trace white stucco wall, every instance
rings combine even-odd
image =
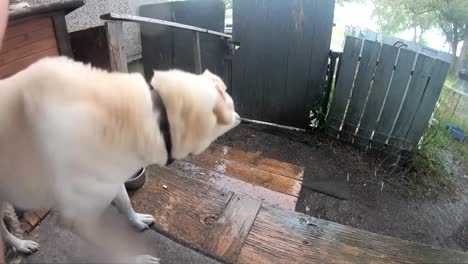
[[[123,14],[138,15],[138,10],[141,5],[151,4],[153,3],[164,2],[167,0],[85,0],[85,5],[66,16],[67,26],[69,32],[76,31],[96,26],[103,25],[104,21],[99,18],[102,14],[113,12]],[[130,61],[141,58],[141,43],[139,25],[135,23],[124,22],[123,26],[125,43],[125,47],[127,55],[127,60]],[[30,5],[37,4],[54,2],[58,2],[58,0],[26,0]]]

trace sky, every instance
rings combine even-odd
[[[358,26],[372,30],[378,32],[378,27],[375,21],[372,17],[373,8],[372,4],[367,4],[347,3],[342,6],[337,4],[335,8],[335,14],[334,19],[337,28],[343,28],[347,25]],[[445,39],[442,33],[437,29],[433,29],[433,30],[426,32],[424,36],[427,41],[427,45],[432,48],[447,52],[449,52],[449,46],[445,43]],[[394,36],[407,40],[412,40],[412,33],[409,29],[408,31],[397,34]]]

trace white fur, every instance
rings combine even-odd
[[[24,209],[41,208],[59,208],[63,220],[85,238],[99,243],[98,217],[113,200],[119,208],[138,229],[147,227],[154,220],[152,216],[134,213],[123,184],[137,170],[150,164],[164,164],[167,159],[166,149],[157,122],[159,113],[153,110],[151,94],[142,76],[138,74],[109,73],[63,57],[44,58],[11,77],[0,81],[0,190],[0,201],[6,201]],[[166,107],[170,123],[174,157],[180,159],[191,153],[199,153],[205,150],[213,140],[240,123],[231,98],[225,91],[224,83],[216,76],[207,71],[202,76],[175,70],[169,71],[156,71],[152,83],[160,93]],[[140,258],[152,263],[156,263],[155,258]],[[11,242],[15,242],[4,232],[3,237]]]

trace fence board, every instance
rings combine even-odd
[[[232,92],[238,113],[246,118],[304,128],[309,127],[309,110],[319,110],[322,102],[325,76],[326,72],[333,20],[334,0],[297,0],[293,1],[275,0],[236,0],[234,4],[234,11],[233,40],[240,43],[240,49],[234,51],[233,60]]]
[[[330,136],[335,137],[338,135],[341,123],[343,119],[355,75],[360,53],[360,48],[362,44],[362,40],[360,39],[348,36],[346,39],[344,50],[341,59],[339,69],[339,77],[336,84],[328,118],[329,120],[329,129],[327,132]]]
[[[346,141],[351,142],[355,133],[365,108],[366,103],[371,83],[376,67],[376,63],[379,55],[380,47],[380,43],[373,41],[365,40],[358,71],[352,92],[352,95],[341,133],[340,134],[340,138]]]
[[[165,26],[146,23],[141,23],[140,26],[142,45],[142,57],[145,70],[145,76],[148,80],[152,77],[154,69],[164,70],[174,68],[180,69],[192,72],[196,71],[194,58],[193,37],[193,32]],[[141,16],[185,24],[210,30],[220,32],[224,31],[224,5],[222,1],[178,1],[174,2],[165,2],[139,6],[139,13]],[[214,73],[220,75],[224,74],[223,61],[226,47],[225,40],[221,39],[217,36],[205,34],[200,34],[199,39],[201,55],[201,62],[202,70],[208,69]]]
[[[414,63],[416,53],[405,49],[400,49],[398,61],[394,73],[391,85],[389,89],[385,103],[383,106],[383,110],[377,125],[374,136],[372,140],[372,148],[377,149],[382,149],[385,145],[394,124],[395,118],[398,118],[398,111],[408,83]]]
[[[435,61],[433,58],[420,54],[418,57],[409,88],[399,116],[392,134],[392,136],[389,140],[389,146],[394,146],[386,152],[393,152],[402,146],[403,140],[407,134],[413,121],[425,90],[428,79],[433,69]],[[408,142],[410,146],[414,147],[419,142],[413,142],[416,144],[412,144]]]
[[[269,56],[272,48],[278,48],[269,45],[278,45],[273,38],[273,32],[268,30],[267,18],[271,6],[267,4],[267,0],[256,0],[249,3],[253,6],[247,6],[245,1],[234,1],[234,13],[233,38],[240,43],[240,49],[235,51],[233,58],[232,90],[236,109],[244,117],[254,119],[261,119],[265,97],[263,95],[264,90],[262,85],[264,76],[267,70],[268,64],[265,59]],[[277,57],[271,57],[271,61],[276,61],[280,56],[279,66],[285,63],[281,59],[282,53],[273,52],[271,55]],[[281,26],[285,27],[284,23],[280,24],[278,19],[277,21],[270,21],[277,24],[271,25],[277,27],[280,32],[285,33]],[[281,74],[275,73],[272,77],[281,78]],[[284,39],[279,39],[282,45],[284,45]],[[271,68],[274,70],[281,67]],[[259,49],[260,45],[264,48]],[[261,42],[265,42],[264,46]],[[258,30],[260,28],[264,30]]]
[[[370,92],[366,107],[362,117],[360,127],[356,135],[354,142],[359,145],[366,146],[368,145],[373,131],[375,130],[379,113],[378,109],[382,106],[385,97],[395,64],[398,52],[398,48],[388,45],[383,44],[380,54],[378,64],[376,68],[374,80]]]
[[[449,69],[450,65],[446,62],[441,60],[437,60],[434,64],[431,74],[429,82],[423,96],[413,120],[413,121],[406,137],[406,141],[413,142],[418,142],[423,134],[425,130],[429,120],[434,110],[434,107],[439,97]],[[405,144],[403,147],[406,148],[410,147]]]

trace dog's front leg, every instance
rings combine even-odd
[[[122,185],[113,201],[113,203],[119,211],[121,213],[127,216],[131,223],[139,230],[143,230],[148,229],[150,225],[154,223],[154,219],[153,215],[136,213],[133,209],[127,192],[124,185]]]
[[[5,241],[5,242],[10,244],[11,245],[17,250],[20,252],[29,254],[39,249],[39,244],[33,241],[29,240],[24,240],[17,237],[10,233],[6,227],[4,221],[3,221],[6,208],[7,205],[6,202],[0,202],[0,219],[1,221],[0,226],[0,230],[1,236]]]
[[[61,215],[61,220],[64,225],[83,239],[88,242],[94,245],[99,251],[104,260],[100,259],[99,262],[124,263],[153,264],[160,264],[159,259],[150,255],[137,255],[143,249],[143,245],[134,230],[126,225],[122,226],[120,221],[112,217],[104,220],[104,216],[100,217],[98,211],[78,211],[73,214],[67,214],[65,210]]]

